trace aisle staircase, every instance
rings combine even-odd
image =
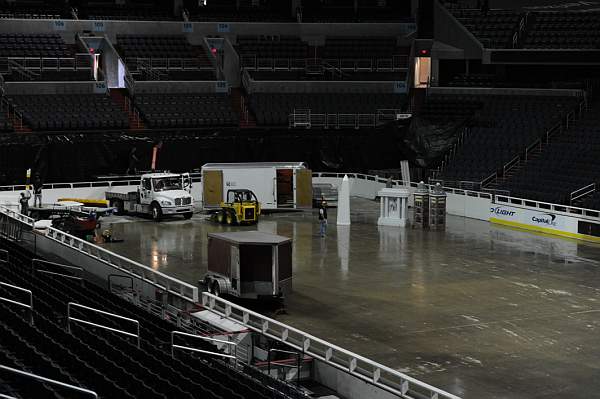
[[[497,191],[498,187],[502,186],[514,176],[519,174],[521,170],[525,168],[528,163],[540,157],[544,149],[549,143],[540,143],[540,145],[530,150],[528,150],[525,157],[520,157],[516,160],[514,164],[507,167],[503,170],[502,176],[499,176],[487,183],[482,186],[487,191]]]
[[[146,128],[137,110],[133,107],[132,102],[127,93],[127,89],[121,88],[111,88],[110,91],[110,95],[113,100],[124,110],[128,113],[129,122],[130,130],[142,130]]]
[[[240,88],[231,88],[231,98],[233,109],[238,113],[240,118],[239,128],[255,128],[257,125],[255,116],[252,113],[247,106],[247,98],[244,94]]]
[[[14,112],[10,111],[7,114],[7,119],[12,125],[16,133],[28,133],[32,132],[32,129],[24,123],[21,117],[17,116]]]
[[[553,139],[563,137],[570,134],[573,127],[577,126],[577,120],[571,120],[570,123],[563,122],[548,131],[546,138],[543,138],[526,149],[524,154],[520,154],[515,160],[511,161],[504,166],[503,170],[498,172],[498,176],[482,184],[482,188],[486,191],[496,191],[499,187],[503,186],[515,176],[519,175],[524,168],[531,162],[541,157],[548,146],[552,144]],[[511,194],[505,190],[499,190],[506,194]],[[581,198],[582,202],[585,198]]]

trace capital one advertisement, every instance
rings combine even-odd
[[[550,211],[546,212],[539,210],[531,210],[520,208],[493,204],[490,208],[490,221],[499,223],[506,222],[505,224],[526,227],[524,225],[542,229],[548,229],[564,231],[568,231],[567,221],[565,216],[555,214]]]

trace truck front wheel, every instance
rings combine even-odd
[[[189,213],[184,213],[183,215],[184,219],[191,219],[193,215],[193,212],[187,212]]]
[[[161,207],[157,203],[153,203],[151,206],[151,211],[152,219],[157,222],[159,222],[162,218],[162,211]]]

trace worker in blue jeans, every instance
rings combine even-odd
[[[319,211],[320,233],[320,237],[325,237],[327,226],[327,203],[323,197],[322,196]]]

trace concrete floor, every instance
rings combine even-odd
[[[379,205],[369,201],[352,199],[352,227],[335,227],[335,211],[331,210],[328,236],[319,238],[315,213],[282,214],[263,217],[257,228],[294,238],[294,292],[288,299],[288,314],[277,318],[282,321],[465,398],[592,398],[600,391],[600,285],[600,246],[498,227],[479,221],[449,216],[446,232],[423,231],[408,229],[378,228],[375,224]],[[206,270],[206,236],[208,232],[232,229],[205,221],[197,214],[190,222],[176,219],[158,224],[146,220],[129,217],[112,217],[103,223],[112,223],[115,236],[124,238],[126,242],[106,245],[113,250],[190,283],[201,279]]]

